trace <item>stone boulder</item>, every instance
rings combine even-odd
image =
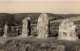
[[[64,20],[63,21],[59,26],[59,34],[58,39],[67,40],[77,40],[78,38],[76,35],[76,26],[72,20],[68,19]]]

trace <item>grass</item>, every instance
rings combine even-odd
[[[49,48],[53,46],[64,45],[65,47],[65,51],[76,51],[80,49],[80,40],[73,41],[59,40],[58,40],[57,36],[56,38],[54,37],[50,37],[46,39],[39,39],[35,37],[34,38],[32,37],[24,37],[26,38],[19,37],[13,38],[15,37],[2,38],[3,37],[0,38],[1,42],[0,40],[1,46],[0,44],[0,49],[13,50],[14,49],[18,50],[19,48],[19,51],[22,47],[27,48],[29,47],[29,50],[33,49],[31,50],[35,49],[33,50],[36,51],[36,49],[41,50],[42,48],[49,49],[51,49]],[[6,42],[2,44],[1,41],[2,41]]]

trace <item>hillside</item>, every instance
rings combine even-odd
[[[41,13],[14,13],[14,14],[10,14],[10,13],[0,13],[0,27],[3,27],[5,23],[5,22],[8,22],[13,25],[13,24],[22,24],[22,21],[25,17],[28,17],[28,16],[31,17],[31,23],[35,24],[35,23],[37,23],[37,20]],[[52,14],[52,13],[46,13],[48,15],[49,19],[51,22],[52,20],[65,19],[65,18],[69,18],[69,17],[77,17],[77,16],[80,16],[80,14]],[[11,23],[11,22],[13,22]],[[12,24],[12,23],[14,23]]]

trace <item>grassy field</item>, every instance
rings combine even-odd
[[[1,50],[14,51],[22,51],[26,49],[28,49],[25,51],[29,50],[30,51],[45,51],[43,49],[44,47],[44,49],[49,51],[50,48],[54,46],[55,46],[55,47],[60,45],[63,46],[61,45],[65,46],[65,51],[78,51],[80,48],[80,40],[73,41],[59,40],[58,41],[57,37],[50,37],[46,39],[39,39],[35,37],[22,37],[24,38],[20,37],[15,37],[17,38],[13,37],[10,37],[6,38],[0,37],[0,48]]]

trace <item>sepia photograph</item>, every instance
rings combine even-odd
[[[80,51],[80,1],[78,0],[2,0],[2,1],[0,0],[0,51]]]

